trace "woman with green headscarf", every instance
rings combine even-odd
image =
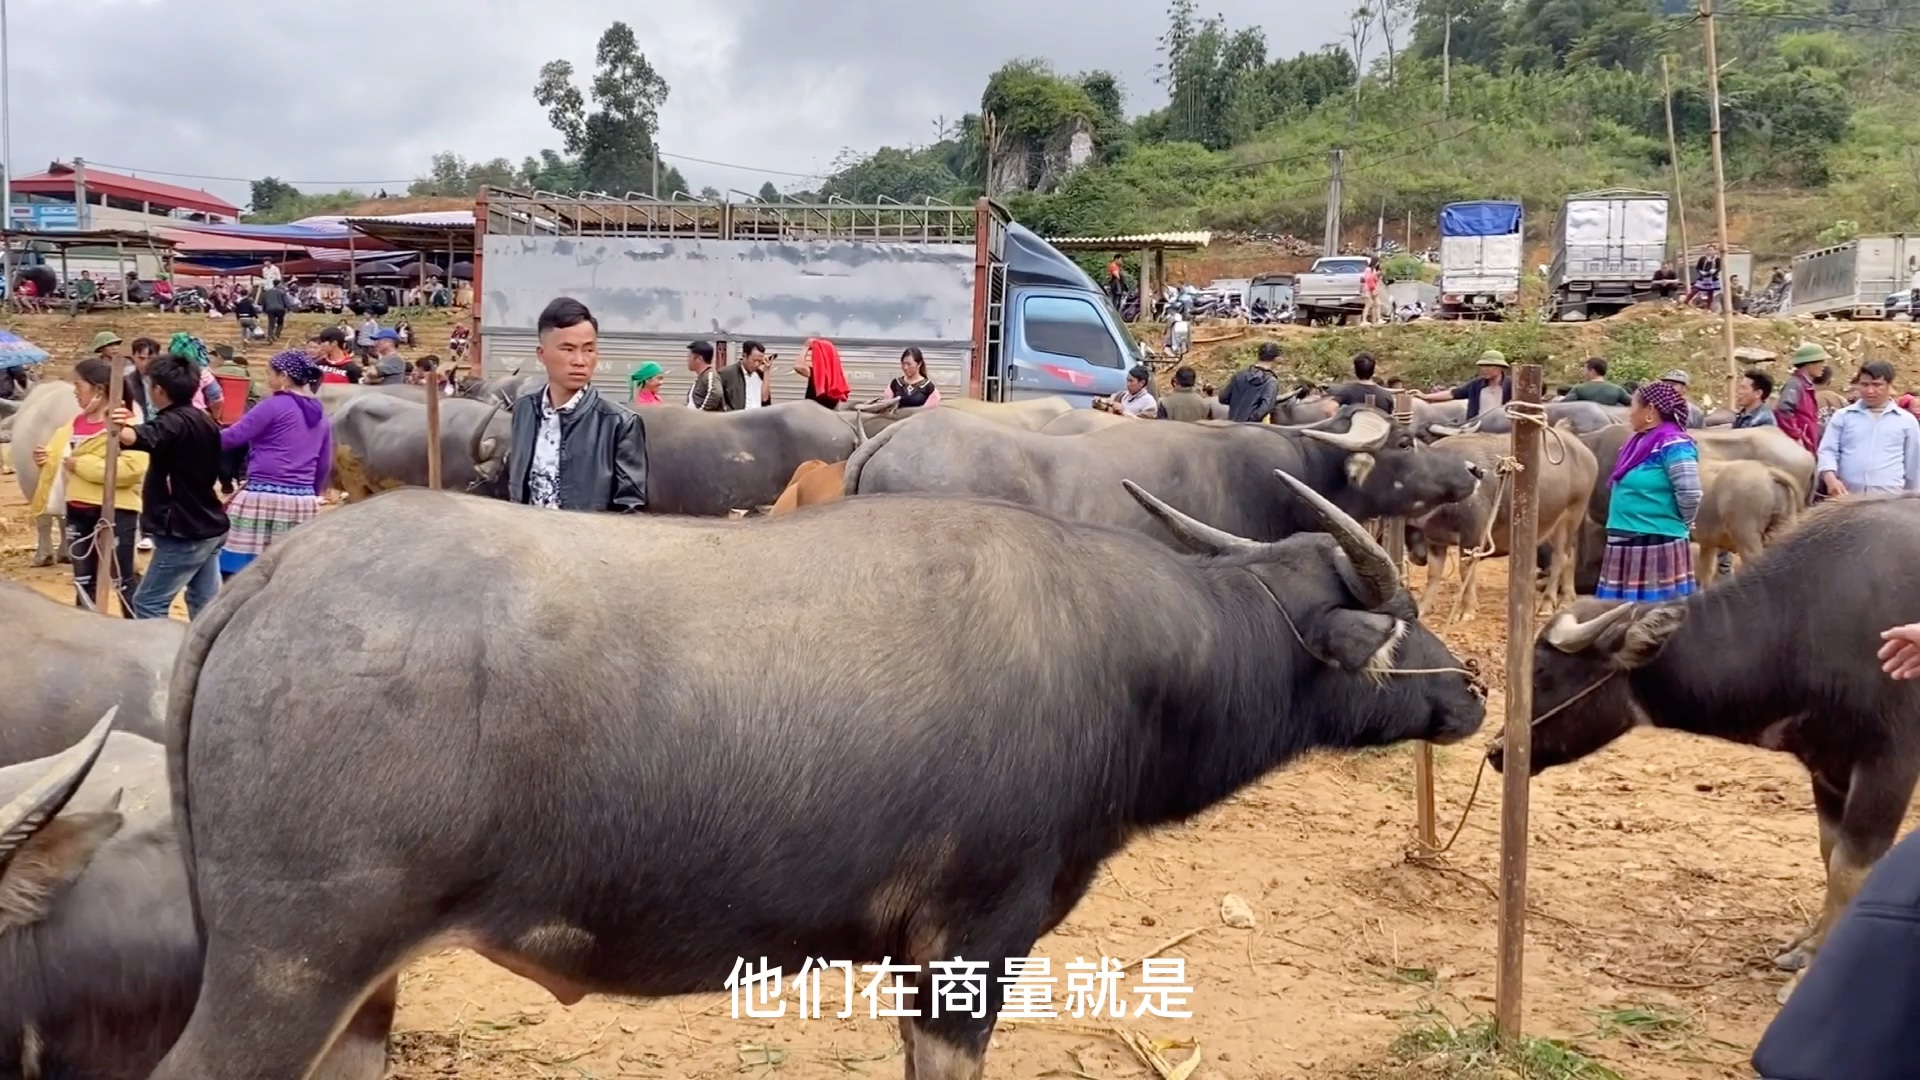
[[[223,396],[220,386],[212,373],[208,351],[204,343],[192,335],[182,332],[173,334],[166,348],[167,354],[193,363],[198,373],[198,387],[191,403],[195,407],[217,417],[219,404]]]
[[[653,361],[647,361],[638,367],[630,376],[630,384],[633,389],[632,401],[635,406],[663,404],[659,391],[664,379],[664,370],[661,364]]]

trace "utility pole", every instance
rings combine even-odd
[[[1711,123],[1710,129],[1711,149],[1715,183],[1715,202],[1718,243],[1723,261],[1720,295],[1722,310],[1723,344],[1727,366],[1727,400],[1733,400],[1738,376],[1733,318],[1733,307],[1724,261],[1729,244],[1726,205],[1726,190],[1723,159],[1722,113],[1720,100],[1713,0],[1701,0],[1700,13],[1705,25],[1705,61],[1707,69]]]
[[[1662,55],[1662,73],[1667,133],[1673,182],[1673,201],[1678,221],[1682,252],[1683,275],[1687,285],[1691,287],[1691,264],[1685,256],[1690,247],[1688,238],[1683,196],[1671,91],[1669,56]]]
[[[1448,114],[1450,107],[1450,81],[1451,27],[1452,21],[1451,4],[1449,1],[1443,8],[1443,115]]]
[[[6,0],[0,0],[0,286],[4,286],[6,298],[11,301],[13,280],[12,267],[11,160],[10,121],[10,64],[8,44],[8,17]]]
[[[660,154],[656,143],[653,148],[651,168],[652,173],[650,194],[653,199],[658,200],[659,190]]]
[[[90,230],[91,226],[91,216],[87,198],[84,158],[76,156],[73,160],[77,223],[77,228],[82,231]]]
[[[1344,149],[1335,147],[1330,152],[1330,175],[1323,240],[1323,256],[1337,255],[1340,251],[1340,228],[1343,182]]]

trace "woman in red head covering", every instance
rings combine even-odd
[[[807,381],[806,398],[829,408],[836,408],[849,399],[850,389],[837,349],[830,341],[823,339],[809,339],[793,367],[794,372]]]

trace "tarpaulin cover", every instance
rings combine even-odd
[[[1521,231],[1522,207],[1520,203],[1482,201],[1449,204],[1441,209],[1441,236],[1505,236]]]

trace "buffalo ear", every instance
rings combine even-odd
[[[1644,666],[1657,656],[1670,638],[1684,624],[1685,610],[1681,605],[1656,605],[1646,609],[1629,625],[1614,658],[1617,666],[1630,670]]]
[[[1368,669],[1386,648],[1405,634],[1406,627],[1400,620],[1389,614],[1343,608],[1336,608],[1325,617],[1318,635],[1317,652],[1345,671],[1358,672]]]
[[[1346,464],[1346,472],[1349,482],[1356,487],[1363,487],[1377,463],[1372,453],[1357,452],[1350,455]]]
[[[0,874],[0,936],[17,927],[31,926],[44,918],[58,894],[83,874],[100,848],[120,830],[125,820],[119,812],[110,811],[60,815],[42,827],[16,852]]]

